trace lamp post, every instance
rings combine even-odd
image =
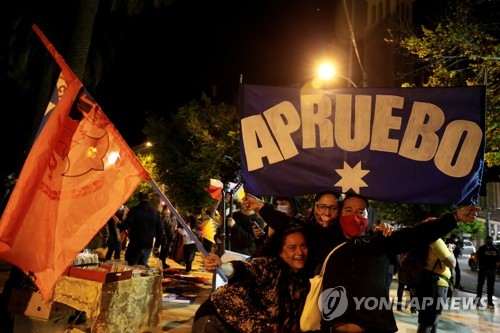
[[[357,85],[349,78],[343,75],[337,73],[335,67],[330,63],[325,62],[325,63],[320,64],[317,71],[317,75],[318,79],[324,82],[331,81],[333,78],[338,77],[342,78],[348,81],[349,84],[357,88]]]
[[[146,142],[141,144],[140,144],[131,148],[132,151],[136,154],[138,154],[143,152],[146,150],[147,150],[153,146],[153,144],[149,141]]]

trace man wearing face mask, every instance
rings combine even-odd
[[[477,285],[477,298],[480,299],[482,295],[482,292],[485,280],[487,280],[487,300],[488,308],[494,308],[493,300],[494,288],[497,266],[500,261],[500,250],[493,243],[493,238],[489,235],[485,240],[485,244],[480,246],[477,251],[477,257],[479,264],[479,269]]]
[[[300,203],[297,197],[279,197],[275,198],[276,210],[280,211],[290,216],[302,219],[303,217],[300,212]]]
[[[379,232],[366,233],[373,221],[370,217],[371,207],[367,199],[355,194],[349,194],[344,198],[340,219],[340,224],[346,243],[337,249],[329,258],[323,278],[323,317],[321,325],[321,332],[394,332],[398,330],[391,306],[382,306],[390,303],[389,290],[386,280],[390,256],[408,251],[419,244],[428,244],[445,235],[456,227],[458,221],[473,222],[478,208],[472,205],[444,215],[433,221],[417,224],[413,227],[403,228],[393,232],[385,237]],[[359,300],[367,299],[379,301],[376,307],[368,306]]]

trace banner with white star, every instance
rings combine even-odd
[[[483,170],[485,122],[485,87],[407,88],[381,88],[307,89],[261,86],[244,84],[241,97],[241,137],[242,175],[246,192],[262,195],[305,195],[330,190],[346,193],[354,192],[374,200],[399,203],[446,204],[460,204],[477,203]]]

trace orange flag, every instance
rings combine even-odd
[[[0,222],[0,258],[11,263],[32,276],[45,301],[51,299],[54,286],[60,276],[75,257],[129,197],[141,181],[149,176],[119,133],[100,108],[84,90],[82,84],[38,28],[33,27],[61,68],[66,87],[61,97],[30,151]]]

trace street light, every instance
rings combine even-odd
[[[326,62],[320,64],[317,71],[317,75],[318,79],[324,82],[330,81],[334,78],[336,77],[340,77],[346,80],[353,86],[357,88],[357,85],[349,78],[340,74],[336,73],[336,69],[335,68],[331,63]]]
[[[143,143],[133,147],[131,149],[135,154],[142,153],[152,147],[154,145],[149,141]]]

